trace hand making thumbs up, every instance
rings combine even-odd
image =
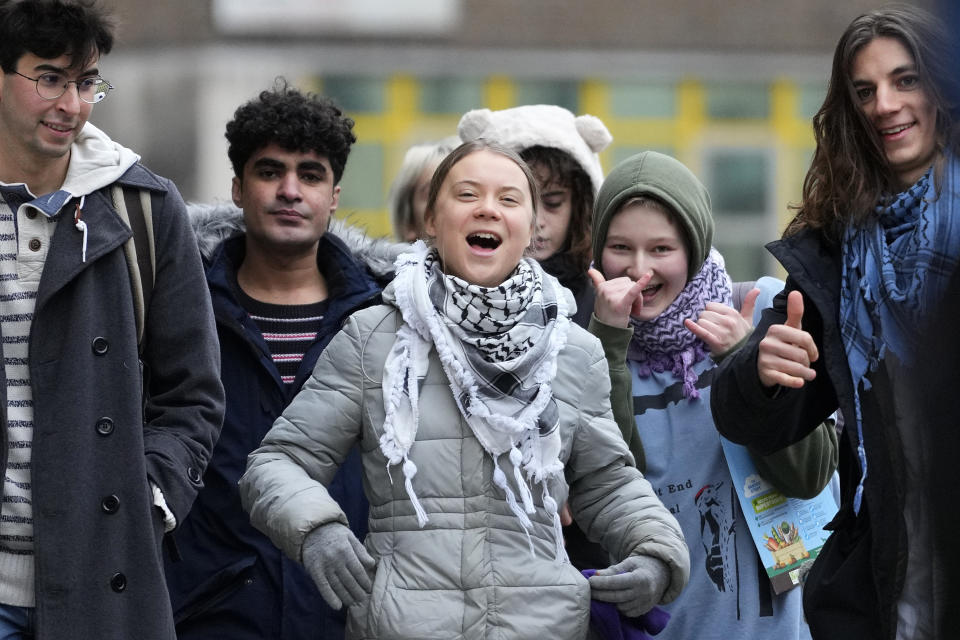
[[[812,336],[802,329],[801,323],[804,307],[802,294],[798,291],[790,291],[787,300],[787,318],[784,324],[770,326],[766,335],[759,344],[757,363],[758,373],[761,383],[768,388],[777,385],[794,388],[800,388],[808,381],[814,380],[816,373],[809,365],[818,359],[818,350]]]

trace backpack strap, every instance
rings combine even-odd
[[[155,247],[153,234],[152,211],[150,192],[146,190],[127,188],[114,184],[110,190],[114,206],[121,219],[131,228],[133,235],[124,245],[124,252],[127,262],[133,296],[137,335],[138,350],[142,355],[145,330],[145,317],[149,306],[155,279]]]

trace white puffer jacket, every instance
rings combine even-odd
[[[381,383],[384,363],[402,321],[399,311],[390,303],[360,311],[351,318],[322,354],[309,381],[249,458],[247,471],[240,482],[241,496],[254,524],[290,556],[300,561],[303,538],[318,525],[346,519],[324,487],[358,438],[363,452],[365,490],[370,502],[370,532],[364,543],[378,563],[371,598],[349,610],[348,637],[385,639],[581,639],[587,636],[590,594],[589,584],[572,565],[555,561],[552,518],[539,501],[540,490],[533,491],[538,512],[531,517],[535,554],[531,556],[524,531],[492,479],[493,464],[458,411],[436,352],[431,352],[428,372],[420,387],[420,426],[409,456],[419,469],[412,482],[430,521],[421,529],[406,492],[400,467],[389,469],[379,446],[384,414]],[[632,554],[647,554],[665,561],[671,569],[671,582],[663,601],[675,599],[689,578],[689,555],[679,526],[634,465],[610,412],[608,367],[598,339],[571,323],[567,346],[561,352],[552,391],[560,413],[562,453],[572,513],[590,538],[599,540],[618,560]],[[507,455],[499,463],[509,479],[514,475]],[[392,302],[392,287],[386,288],[384,300]]]

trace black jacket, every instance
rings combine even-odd
[[[575,264],[570,254],[560,252],[541,262],[542,269],[557,278],[561,285],[569,289],[573,295],[577,306],[576,313],[570,318],[574,323],[584,328],[588,327],[591,315],[593,311],[596,293],[591,280],[585,271]]]
[[[204,477],[205,487],[175,537],[183,560],[167,563],[167,576],[179,638],[219,638],[328,639],[343,638],[344,615],[329,608],[300,564],[284,556],[266,537],[251,526],[238,498],[237,483],[245,468],[247,455],[256,447],[313,370],[316,360],[350,313],[379,300],[379,287],[338,238],[327,232],[320,241],[317,263],[330,288],[329,305],[316,339],[304,355],[294,384],[289,389],[284,386],[260,331],[235,298],[236,268],[242,261],[245,239],[240,235],[223,242],[208,266],[207,273],[220,342],[223,380],[227,398],[224,428]],[[330,490],[347,514],[355,534],[361,539],[366,535],[368,505],[363,495],[359,453],[353,450],[344,463]]]
[[[759,453],[769,453],[800,440],[839,407],[848,424],[841,437],[839,468],[842,498],[839,514],[827,528],[835,530],[819,555],[804,589],[805,612],[814,638],[894,638],[897,616],[896,605],[902,586],[906,552],[899,441],[896,430],[890,385],[883,366],[869,376],[873,389],[860,391],[864,437],[869,469],[860,516],[853,515],[853,496],[860,478],[857,448],[853,384],[839,328],[841,269],[840,245],[829,242],[817,232],[806,230],[766,246],[788,271],[785,290],[775,298],[773,307],[764,311],[762,318],[746,345],[721,363],[713,384],[711,405],[718,431],[734,442],[746,444]],[[762,388],[757,372],[758,345],[771,325],[786,322],[786,295],[792,290],[801,290],[804,300],[803,329],[810,333],[818,346],[819,358],[813,365],[817,377],[800,389],[780,388],[772,397]]]

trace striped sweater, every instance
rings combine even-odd
[[[5,470],[2,505],[0,509],[0,603],[22,606],[34,606],[33,514],[31,486],[31,459],[33,435],[33,402],[28,359],[30,332],[38,287],[55,221],[31,209],[23,209],[16,215],[19,205],[32,199],[22,185],[2,187],[0,203],[0,327],[6,385],[6,396],[8,457]]]
[[[328,306],[328,301],[302,305],[286,305],[270,304],[256,300],[245,294],[239,286],[235,286],[235,293],[239,302],[248,313],[261,332],[271,352],[272,359],[285,385],[293,384],[306,351],[316,339],[318,330]]]

